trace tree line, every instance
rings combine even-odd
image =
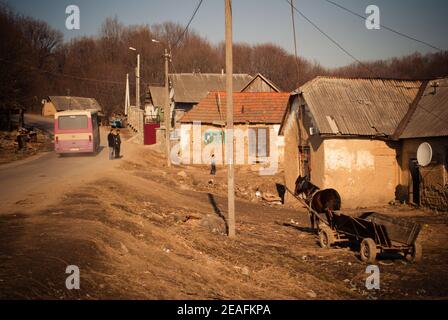
[[[170,73],[192,72],[219,73],[225,68],[224,43],[213,44],[192,29],[184,34],[184,26],[170,22],[160,24],[125,26],[115,17],[106,18],[96,36],[76,38],[65,43],[62,33],[50,27],[48,23],[15,13],[5,5],[0,5],[0,94],[0,109],[4,111],[18,108],[39,110],[42,100],[50,95],[67,95],[92,97],[97,99],[107,114],[121,111],[124,103],[125,75],[129,72],[131,83],[131,102],[135,91],[134,72],[136,64],[136,52],[128,50],[131,45],[141,54],[141,71],[142,95],[145,91],[143,85],[153,84],[163,85],[164,79],[162,54],[165,48],[172,47],[172,60],[170,66]],[[384,60],[352,64],[341,68],[329,69],[301,57],[296,58],[281,47],[271,43],[252,45],[237,42],[234,46],[234,72],[252,74],[261,73],[278,85],[283,91],[291,91],[306,82],[319,75],[353,77],[379,77],[413,79],[434,78],[448,75],[448,51],[423,55],[418,53],[408,56]]]

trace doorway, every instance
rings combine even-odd
[[[409,162],[409,168],[411,179],[410,188],[411,186],[411,188],[409,196],[409,200],[413,203],[417,205],[420,205],[420,183],[421,181],[419,168],[418,163],[416,159],[410,159]]]
[[[307,178],[311,181],[311,151],[309,146],[299,146],[299,151],[300,171],[301,169],[300,174]]]

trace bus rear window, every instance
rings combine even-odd
[[[83,129],[87,129],[88,127],[88,117],[85,115],[72,115],[70,116],[60,116],[58,119],[58,126],[60,130],[70,130]]]

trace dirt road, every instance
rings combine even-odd
[[[360,262],[356,251],[350,248],[320,249],[315,236],[309,232],[307,215],[304,210],[271,205],[243,195],[253,193],[246,183],[256,186],[276,184],[278,177],[260,179],[254,172],[237,169],[237,239],[229,239],[226,235],[226,171],[220,168],[216,177],[210,178],[207,168],[178,167],[166,168],[163,156],[152,148],[140,147],[125,143],[124,148],[130,156],[114,163],[106,173],[100,164],[88,164],[82,179],[90,179],[59,192],[61,197],[51,203],[35,202],[25,210],[17,205],[0,217],[0,298],[104,299],[108,298],[129,299],[409,299],[446,299],[448,295],[448,274],[446,269],[448,258],[447,216],[405,207],[384,207],[377,210],[425,223],[421,237],[424,250],[423,262],[415,265],[398,258],[378,260],[378,265],[381,271],[381,289],[370,291],[365,288],[366,265]],[[81,276],[81,289],[69,291],[65,286],[67,265],[78,265]],[[90,177],[93,168],[103,173]]]
[[[88,182],[95,178],[99,177],[106,171],[112,168],[118,163],[109,161],[106,146],[106,133],[105,129],[101,131],[101,151],[95,155],[73,155],[65,157],[61,157],[53,152],[44,153],[27,159],[14,162],[0,166],[0,181],[2,185],[2,192],[0,192],[0,203],[2,203],[0,214],[19,208],[26,210],[35,208],[36,204],[42,205],[56,199],[64,192],[68,192],[73,186]],[[42,117],[38,115],[26,114],[25,119],[27,126],[34,126],[48,131],[53,133],[53,119]],[[126,154],[125,148],[122,154]]]

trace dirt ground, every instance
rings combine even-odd
[[[16,142],[17,134],[17,130],[11,131],[12,132],[4,131],[0,131],[0,165],[11,162],[28,158],[42,152],[48,152],[53,150],[54,148],[52,139],[48,133],[36,128],[34,130],[37,135],[37,141],[33,142],[30,141],[27,143],[25,148],[19,150],[17,140]]]
[[[356,250],[348,248],[321,249],[318,245],[316,236],[310,232],[305,209],[267,203],[254,195],[256,191],[276,193],[282,180],[281,175],[261,178],[256,171],[237,168],[236,239],[226,237],[226,171],[219,167],[217,177],[210,178],[207,167],[166,167],[164,157],[154,148],[138,148],[132,157],[123,157],[117,167],[95,181],[77,187],[61,196],[56,203],[43,206],[35,205],[32,210],[22,211],[18,205],[13,212],[2,212],[0,219],[0,298],[25,299],[308,299],[446,299],[448,295],[448,235],[447,231],[448,215],[404,206],[375,208],[376,211],[406,218],[424,224],[420,237],[424,249],[421,263],[413,264],[399,258],[378,260],[381,276],[380,290],[365,289],[366,265],[360,261]],[[69,264],[79,266],[81,275],[81,290],[70,290],[65,289],[66,268]]]

